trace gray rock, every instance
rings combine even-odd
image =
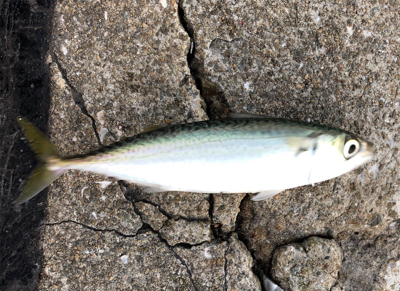
[[[284,290],[290,291],[313,290],[330,290],[336,281],[343,257],[342,251],[339,245],[333,240],[325,239],[318,237],[313,237],[306,239],[302,244],[291,244],[279,247],[274,253],[272,264],[272,276]]]
[[[153,230],[157,231],[162,228],[164,222],[168,220],[168,217],[167,217],[161,213],[157,207],[148,203],[140,202],[136,202],[135,205],[136,209],[140,212],[141,218],[143,222],[149,224],[152,228]]]
[[[146,233],[132,237],[124,237],[112,231],[93,231],[82,226],[68,222],[57,225],[46,227],[43,235],[44,265],[41,282],[39,290],[82,290],[86,289],[97,290],[164,290],[168,288],[175,290],[195,290],[189,278],[187,268],[165,244],[161,242],[155,234]]]
[[[100,230],[114,230],[126,235],[134,235],[142,225],[140,218],[134,211],[132,204],[126,199],[117,183],[108,181],[112,179],[89,173],[84,173],[77,171],[71,171],[66,173],[49,188],[48,201],[48,223],[52,224],[64,221],[73,221]],[[66,192],[70,196],[60,195]]]
[[[208,222],[200,221],[188,221],[184,219],[180,219],[176,220],[172,219],[169,219],[160,230],[159,232],[163,238],[167,241],[169,245],[173,246],[180,243],[191,244],[199,244],[207,241],[211,241],[212,235],[210,225]]]
[[[204,243],[198,246],[194,246],[189,249],[180,247],[175,248],[176,253],[179,255],[188,267],[195,286],[199,290],[261,290],[260,282],[254,274],[252,269],[254,264],[250,253],[246,248],[243,243],[238,240],[237,236],[233,235],[228,242],[218,242]]]
[[[340,243],[351,233],[367,234],[373,237],[380,237],[391,223],[399,218],[399,173],[400,156],[398,152],[400,136],[400,100],[397,90],[400,86],[398,55],[400,51],[397,28],[400,24],[391,4],[383,5],[375,1],[347,3],[305,2],[220,1],[208,2],[194,0],[181,2],[189,28],[193,33],[196,49],[193,64],[197,67],[199,80],[203,82],[211,96],[203,96],[206,100],[221,97],[230,111],[265,114],[274,117],[281,117],[324,124],[348,130],[365,137],[374,143],[376,155],[370,163],[339,178],[310,186],[287,190],[270,200],[258,203],[244,201],[238,219],[240,232],[255,257],[269,274],[272,254],[276,247],[314,235],[333,236]],[[346,260],[354,261],[355,254],[348,252]],[[364,264],[365,271],[373,269],[371,265]],[[373,278],[379,280],[380,274],[375,272]]]
[[[209,194],[190,193],[182,192],[174,192],[152,193],[145,193],[142,191],[137,189],[137,187],[130,185],[130,192],[133,188],[134,193],[132,199],[136,201],[138,200],[149,201],[154,204],[158,205],[160,208],[171,216],[177,218],[181,217],[186,219],[195,220],[205,220],[209,218],[209,212],[210,204],[208,200],[209,198]]]
[[[225,194],[214,194],[213,197],[212,221],[215,227],[221,227],[221,230],[224,234],[235,230],[236,220],[238,214],[240,210],[239,207],[241,202],[245,195],[246,194],[231,194],[233,195]]]
[[[179,1],[190,33],[195,43],[194,59],[191,65],[198,78],[211,118],[223,117],[228,111],[258,113],[326,124],[348,130],[366,137],[376,145],[376,156],[371,163],[339,178],[316,185],[289,190],[267,201],[256,203],[244,199],[237,221],[237,228],[246,244],[267,274],[271,274],[270,262],[275,248],[314,235],[334,237],[343,247],[345,260],[334,288],[342,290],[384,290],[396,288],[398,246],[395,230],[390,228],[400,217],[399,171],[400,103],[397,89],[400,85],[398,56],[400,51],[397,28],[400,24],[393,3],[367,2],[305,2],[219,1],[209,2]],[[210,223],[219,223],[223,232],[231,232],[235,223],[238,201],[231,203],[228,197],[216,197],[211,222],[209,194],[178,193],[138,194],[130,196],[130,191],[114,183],[102,190],[95,182],[102,178],[89,174],[69,172],[53,184],[49,191],[47,224],[43,226],[44,271],[41,278],[42,289],[80,289],[87,287],[94,289],[166,289],[189,290],[216,287],[230,289],[260,289],[258,281],[252,272],[253,261],[247,248],[233,235],[227,244],[216,240],[211,234]],[[80,6],[68,0],[54,4],[54,30],[51,39],[52,57],[50,61],[52,99],[50,121],[50,137],[65,155],[84,153],[98,147],[99,141],[105,144],[139,132],[151,124],[188,122],[207,119],[203,101],[190,75],[187,58],[191,41],[179,21],[177,4],[173,1],[130,1],[121,3],[95,2]],[[142,212],[142,219],[156,229],[163,225],[158,233],[135,235],[143,223],[123,195],[129,196],[135,202],[157,204],[170,219],[166,222],[163,215],[150,216]],[[199,257],[208,245],[219,258],[225,258],[223,271],[219,260],[208,265]],[[198,245],[189,249],[178,247],[173,249],[159,240],[159,234],[171,245],[182,243]],[[215,284],[207,283],[205,274],[210,274],[215,270]],[[135,263],[129,269],[124,265],[127,261]],[[233,205],[228,212],[221,205]],[[89,254],[84,253],[86,249],[96,250]],[[105,245],[110,256],[104,254]]]
[[[57,64],[52,59],[50,55],[48,59],[50,70],[50,75],[51,79],[50,86],[52,96],[50,106],[49,126],[49,136],[52,141],[57,147],[62,156],[67,156],[84,153],[97,149],[99,146],[89,117],[84,115],[81,110],[76,104],[73,98],[72,90],[63,77]]]
[[[95,120],[97,129],[106,144],[126,136],[131,136],[151,125],[165,123],[179,123],[207,119],[201,104],[199,93],[190,77],[190,72],[185,58],[190,46],[190,40],[179,21],[176,3],[165,1],[128,1],[121,3],[105,3],[95,2],[77,8],[73,0],[55,4],[54,22],[52,45],[60,66],[66,71],[68,80],[81,97],[88,112]]]
[[[343,236],[340,243],[343,250],[345,260],[343,262],[339,274],[340,279],[336,286],[340,290],[353,290],[357,291],[366,290],[398,290],[400,285],[399,268],[400,249],[399,248],[399,239],[400,223],[397,221],[391,223],[387,228],[382,230],[382,234],[378,237],[373,234],[352,233]]]
[[[226,258],[227,262],[226,269],[226,286],[228,291],[243,290],[261,290],[260,282],[253,272],[254,261],[250,253],[244,244],[244,243],[238,240],[237,234],[234,233],[229,240],[229,248],[227,249]]]
[[[51,224],[67,221],[72,221],[83,224],[96,229],[112,229],[127,235],[134,235],[142,225],[139,217],[134,211],[131,203],[126,200],[119,186],[110,178],[98,175],[76,171],[68,171],[61,178],[57,180],[49,187],[47,217],[47,222]],[[90,118],[84,115],[81,110],[75,103],[72,97],[72,90],[63,77],[56,63],[49,58],[50,64],[52,100],[50,109],[51,113],[49,120],[49,137],[59,150],[61,154],[66,156],[86,152],[98,148],[97,140],[92,127]]]
[[[198,246],[194,246],[189,249],[180,247],[174,247],[175,251],[188,267],[194,284],[198,290],[224,290],[226,273],[226,252],[229,245],[225,242],[213,242],[209,243],[204,243]]]

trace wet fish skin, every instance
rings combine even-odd
[[[205,121],[165,127],[142,133],[85,155],[64,158],[60,158],[56,150],[40,131],[25,119],[20,118],[19,122],[32,146],[43,162],[34,172],[15,203],[20,204],[33,197],[68,169],[73,169],[98,173],[139,184],[148,192],[173,191],[183,191],[209,193],[261,193],[256,196],[256,200],[263,200],[286,189],[327,180],[345,173],[363,164],[372,158],[373,152],[372,144],[353,134],[326,126],[258,116],[237,115],[232,119]],[[352,152],[345,157],[344,150]]]

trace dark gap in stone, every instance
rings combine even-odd
[[[204,77],[204,66],[203,62],[195,57],[196,47],[194,39],[194,30],[185,16],[185,12],[182,6],[182,1],[180,1],[178,7],[178,14],[180,22],[182,26],[187,33],[190,38],[191,44],[190,50],[187,55],[187,61],[191,74],[191,75],[195,82],[197,88],[200,92],[200,94],[206,104],[206,108],[204,108],[208,116],[211,120],[224,118],[228,117],[229,111],[229,105],[222,91],[218,89],[216,85],[209,81]]]

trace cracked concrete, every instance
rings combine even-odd
[[[82,113],[91,119],[93,129],[99,144],[100,145],[102,144],[96,126],[94,118],[89,114],[85,106],[85,103],[81,93],[76,90],[76,89],[71,83],[68,79],[66,70],[62,68],[62,66],[58,60],[57,55],[53,53],[52,55],[51,53],[51,61],[57,65],[59,73],[61,74],[63,80],[69,88],[72,97],[76,105],[81,109]],[[53,72],[53,76],[54,76],[58,74]]]
[[[53,183],[48,192],[46,221],[41,225],[43,254],[40,289],[81,289],[85,287],[98,290],[132,289],[173,290],[260,290],[261,286],[253,271],[255,261],[269,277],[278,267],[289,268],[272,260],[275,250],[280,246],[301,241],[310,236],[322,236],[338,242],[345,259],[336,277],[329,282],[331,290],[390,290],[398,287],[398,222],[400,213],[399,174],[399,76],[398,7],[391,2],[355,1],[349,3],[258,1],[159,1],[93,2],[83,5],[66,0],[55,4],[51,48],[47,62],[50,72],[51,99],[49,121],[49,136],[63,155],[82,154],[139,132],[149,125],[179,123],[225,117],[229,111],[257,113],[333,125],[364,136],[375,144],[376,156],[372,163],[339,178],[316,185],[286,191],[267,201],[255,203],[243,195],[231,196],[188,193],[168,193],[146,194],[135,186],[87,173],[69,172]],[[296,261],[299,270],[309,270],[310,264],[306,257]],[[285,274],[277,279],[283,282],[294,282],[297,274]],[[306,288],[288,284],[287,290],[306,290]],[[340,268],[335,262],[321,271],[321,278],[330,267]]]
[[[131,288],[161,290],[167,286],[175,290],[204,290],[208,285],[214,290],[220,289],[231,290],[237,284],[245,287],[248,282],[251,290],[260,290],[258,279],[252,274],[253,260],[242,244],[235,244],[233,239],[221,242],[211,223],[217,224],[223,229],[224,239],[233,231],[242,195],[227,205],[220,199],[214,211],[209,194],[181,193],[148,194],[133,185],[89,173],[70,171],[49,186],[47,218],[43,225],[44,257],[41,288],[79,289],[82,285],[106,290],[126,288],[130,284]],[[51,69],[52,112],[49,133],[51,139],[64,155],[84,153],[97,148],[99,143],[108,143],[139,132],[148,125],[160,123],[176,123],[208,119],[203,109],[204,103],[191,77],[187,61],[190,39],[182,28],[178,15],[178,4],[171,2],[165,7],[157,2],[146,2],[146,10],[138,9],[138,3],[132,2],[130,6],[111,4],[96,6],[97,13],[82,6],[77,10],[72,9],[72,4],[67,1],[56,5],[55,10],[53,50],[47,61]],[[223,251],[212,255],[212,260],[223,263],[212,266],[208,252],[196,261],[184,255],[189,249],[203,248],[208,243],[224,246]],[[247,263],[236,267],[251,281],[238,282],[229,267],[238,259],[229,255],[233,248]],[[121,35],[119,29],[127,23],[131,24],[126,30],[134,33],[129,37]],[[136,270],[127,275],[126,268],[136,260]],[[141,16],[145,11],[154,18],[151,22]],[[219,268],[220,276],[214,277],[214,268]],[[94,27],[88,24],[94,22],[105,24]],[[102,267],[94,266],[94,262],[103,262]],[[137,27],[137,35],[131,28]],[[108,40],[102,43],[100,36]],[[229,204],[237,206],[229,210]],[[79,38],[84,33],[89,37]],[[123,10],[125,20],[120,17]],[[102,273],[108,274],[100,279]],[[214,221],[209,214],[215,215]],[[95,57],[94,62],[88,60]]]

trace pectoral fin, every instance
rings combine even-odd
[[[277,194],[287,189],[282,189],[280,190],[269,190],[260,192],[252,198],[250,199],[253,201],[260,201],[265,200],[276,195]]]
[[[157,187],[152,187],[154,186],[148,187],[148,186],[144,188],[143,187],[143,192],[148,193],[156,193],[169,191],[171,190],[163,188]]]

